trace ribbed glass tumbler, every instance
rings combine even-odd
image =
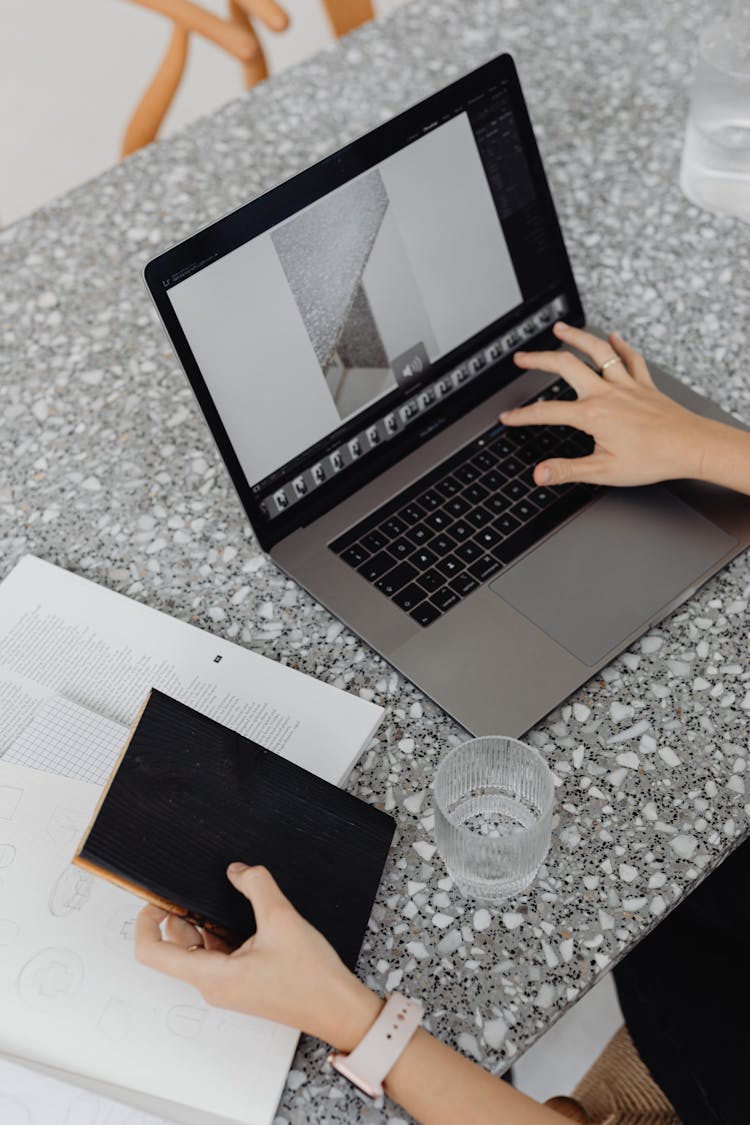
[[[550,842],[554,787],[551,773],[542,756],[535,748],[511,738],[491,736],[468,741],[450,752],[439,764],[434,783],[435,836],[438,851],[460,891],[468,897],[496,903],[524,891],[532,882],[548,850]]]

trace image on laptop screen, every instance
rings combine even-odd
[[[563,311],[564,272],[521,138],[509,92],[502,82],[425,125],[400,147],[363,170],[260,233],[230,242],[198,262],[166,281],[165,291],[245,476],[266,518],[275,518],[394,437],[524,339],[523,317],[538,331]],[[460,349],[493,326],[511,335],[472,359]],[[463,367],[452,372],[446,367],[458,361]]]

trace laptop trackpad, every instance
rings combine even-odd
[[[649,622],[736,545],[736,540],[663,488],[654,486],[644,489],[611,490],[493,583],[490,588],[584,663],[592,666],[635,631]]]

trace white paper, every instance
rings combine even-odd
[[[294,1030],[207,1007],[194,989],[137,965],[132,955],[132,929],[141,900],[68,865],[133,721],[150,688],[158,688],[332,782],[342,784],[382,718],[382,709],[27,555],[0,587],[0,1051],[175,1104],[171,1118],[194,1123],[196,1113],[250,1125],[270,1125],[298,1040]]]
[[[8,1060],[0,1058],[0,1122],[4,1125],[170,1125],[165,1120],[144,1112],[139,1112],[105,1097],[101,1097]]]
[[[75,757],[69,745],[45,737],[43,750],[34,737],[21,736],[34,719],[49,726],[52,695],[87,711],[127,728],[153,686],[334,783],[342,784],[381,720],[381,708],[154,610],[28,555],[0,585],[0,750],[5,760],[104,783],[121,748],[98,727],[89,738],[83,734]]]
[[[298,1040],[296,1030],[208,1006],[194,988],[137,964],[133,953],[134,919],[143,901],[69,864],[98,799],[100,787],[0,761],[0,1051],[109,1081],[249,1125],[267,1125],[272,1120]]]

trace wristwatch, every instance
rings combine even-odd
[[[328,1057],[329,1064],[368,1096],[374,1099],[383,1095],[383,1081],[406,1047],[420,1024],[423,1014],[423,1006],[418,1002],[409,999],[398,993],[392,993],[388,998],[378,1018],[354,1050],[349,1055],[332,1052]]]

